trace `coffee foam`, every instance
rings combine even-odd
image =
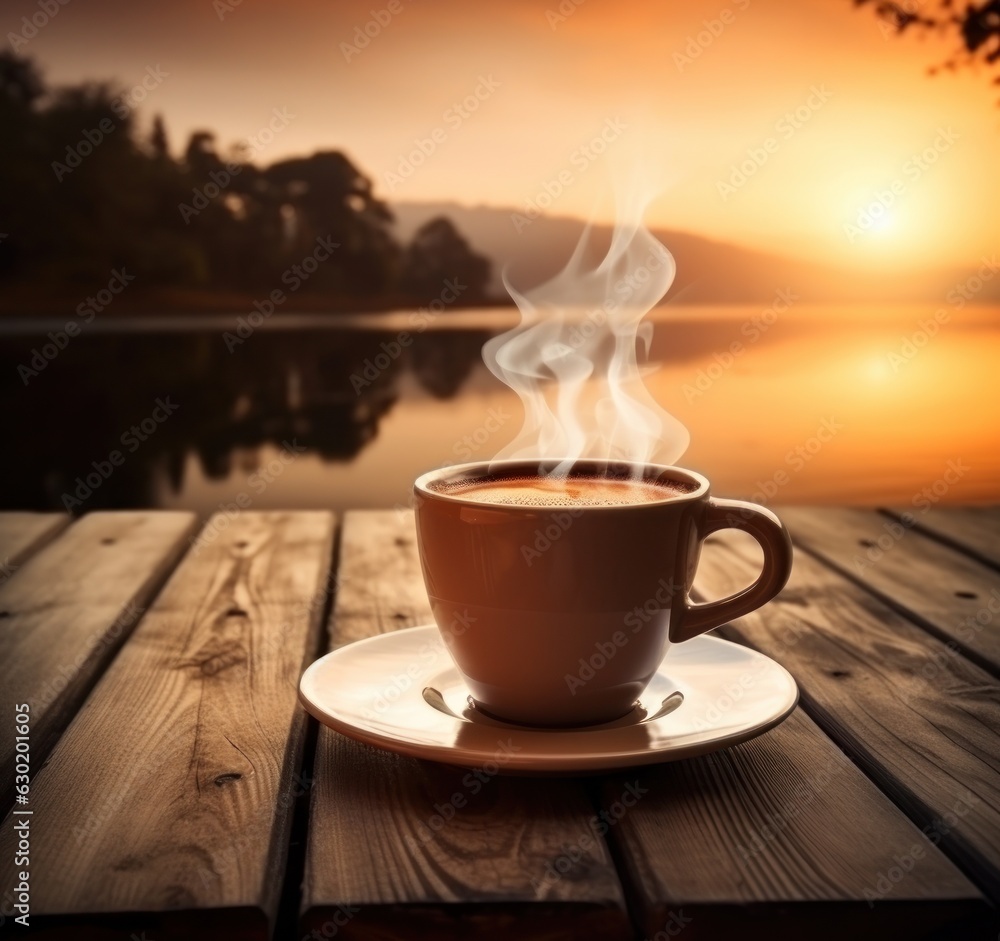
[[[683,481],[656,481],[592,477],[540,477],[527,475],[495,478],[477,478],[432,484],[432,489],[445,495],[460,496],[485,504],[537,507],[623,506],[658,502],[692,492],[695,488]]]

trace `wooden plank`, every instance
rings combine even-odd
[[[0,586],[0,684],[6,704],[26,703],[30,706],[32,773],[41,767],[43,759],[180,557],[196,524],[194,514],[179,512],[98,512],[87,515],[25,563],[14,578]],[[0,775],[6,804],[13,776],[13,741],[4,735],[0,747]]]
[[[899,807],[935,840],[994,901],[1000,897],[1000,689],[997,680],[905,617],[798,548],[789,585],[772,603],[719,632],[748,644],[780,662],[797,678],[806,710]],[[722,532],[710,537],[700,563],[697,587],[709,599],[735,591],[757,575],[759,551],[732,534]]]
[[[76,930],[125,923],[125,933],[193,937],[231,936],[267,938],[281,887],[287,847],[291,801],[306,728],[305,716],[297,704],[297,680],[306,662],[316,655],[329,581],[334,519],[326,512],[271,513],[245,512],[224,527],[210,523],[109,668],[31,786],[32,924]],[[0,837],[2,885],[11,884],[12,831],[8,824]]]
[[[42,548],[64,529],[72,520],[65,513],[2,512],[0,516],[0,585],[10,578],[29,556]]]
[[[345,590],[338,592],[331,633],[331,649],[376,634],[433,622],[416,550],[416,537],[412,510],[355,512],[348,515],[342,527],[340,561],[337,578]]]
[[[616,803],[630,786],[640,795],[633,809],[609,829],[642,932],[646,938],[674,936],[691,925],[690,937],[732,937],[917,937],[945,927],[953,932],[983,920],[989,911],[981,894],[937,848],[857,768],[801,710],[761,738],[706,756],[607,778],[601,790],[610,820]],[[893,881],[900,861],[913,860],[906,877]]]
[[[582,850],[570,877],[549,886],[545,867],[589,832],[594,808],[581,783],[572,779],[534,779],[494,775],[479,783],[470,772],[388,754],[322,728],[317,743],[303,902],[302,933],[338,929],[338,937],[472,937],[481,930],[496,938],[631,937],[619,883],[605,845],[598,839]],[[343,528],[332,646],[367,635],[431,621],[416,554],[412,515],[389,512],[350,512]],[[447,804],[456,809],[446,822],[438,810]]]
[[[888,510],[895,518],[900,519],[990,566],[1000,569],[1000,506],[962,507],[944,507],[936,506],[924,512],[911,508],[899,507]]]
[[[862,583],[873,593],[914,620],[994,674],[1000,675],[1000,573],[897,521],[870,510],[793,507],[781,513],[795,540],[851,579]]]

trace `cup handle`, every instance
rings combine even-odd
[[[792,568],[792,544],[787,531],[776,515],[766,508],[745,501],[709,498],[701,539],[723,528],[740,529],[747,532],[757,540],[764,552],[762,572],[754,583],[730,597],[705,603],[693,603],[686,599],[680,607],[681,618],[674,618],[670,630],[670,640],[674,643],[682,642],[749,613],[772,599],[786,584]]]

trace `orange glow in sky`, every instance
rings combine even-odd
[[[278,108],[295,117],[253,156],[260,164],[321,149],[343,149],[371,179],[379,196],[391,201],[449,201],[524,209],[544,203],[551,215],[589,216],[606,178],[602,152],[635,138],[657,156],[667,188],[650,210],[649,223],[761,249],[836,263],[896,267],[932,264],[973,265],[1000,245],[1000,180],[1000,117],[987,73],[966,71],[929,78],[925,70],[953,52],[955,39],[891,35],[868,9],[856,10],[848,0],[710,0],[669,4],[647,0],[521,0],[492,4],[419,0],[369,0],[338,3],[188,0],[151,5],[108,0],[69,3],[18,52],[34,56],[52,83],[114,78],[128,89],[156,66],[168,75],[139,105],[143,125],[162,112],[176,153],[195,129],[216,130],[220,149],[260,134]],[[38,9],[36,2],[5,2],[0,22],[6,34]]]

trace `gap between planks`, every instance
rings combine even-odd
[[[270,935],[286,862],[291,810],[302,784],[297,775],[307,721],[297,702],[297,678],[316,650],[324,605],[331,588],[330,559],[335,521],[324,512],[267,513],[246,512],[221,531],[209,524],[205,538],[188,554],[106,672],[32,783],[32,917],[47,925],[76,931],[123,923],[133,932],[213,938],[224,924],[231,933],[264,939]],[[7,826],[0,836],[2,884],[11,880],[12,832]]]
[[[784,591],[765,608],[733,623],[719,633],[760,650],[784,665],[799,682],[804,707],[826,733],[843,748],[876,784],[996,902],[1000,897],[1000,692],[996,679],[821,560],[796,548],[792,577]],[[721,532],[710,538],[699,567],[699,595],[712,598],[747,585],[759,570],[759,551]]]
[[[961,507],[920,505],[907,508],[897,507],[880,510],[885,514],[891,516],[949,546],[995,569],[1000,570],[1000,506]]]
[[[95,512],[82,518],[26,561],[16,573],[0,587],[0,683],[6,702],[29,705],[31,724],[31,773],[39,769],[56,739],[75,714],[88,693],[180,558],[196,525],[193,514],[177,512]],[[13,742],[5,737],[0,756],[0,778],[4,785],[5,801],[13,778]]]
[[[472,772],[388,753],[320,728],[311,802],[301,932],[337,928],[343,937],[412,937],[459,938],[479,930],[520,938],[633,937],[617,875],[604,842],[596,839],[579,857],[571,877],[550,886],[545,883],[546,867],[589,832],[594,807],[580,781],[569,778],[530,778],[487,774],[484,781]],[[412,514],[389,511],[348,512],[342,528],[338,588],[332,620],[331,648],[377,633],[432,622],[416,552]]]
[[[789,507],[782,514],[796,541],[847,579],[858,584],[994,675],[1000,676],[1000,573],[898,521],[869,510]]]
[[[71,518],[64,513],[3,512],[0,515],[0,584],[8,580],[27,559],[46,545],[70,524]]]
[[[639,781],[657,781],[656,793],[624,818],[631,823],[609,833],[619,872],[627,874],[632,912],[648,934],[664,929],[670,906],[693,906],[703,926],[732,923],[732,911],[785,918],[779,923],[791,931],[821,919],[840,928],[876,923],[955,924],[985,907],[978,890],[846,758],[836,762],[837,787],[801,811],[801,819],[773,842],[754,887],[733,863],[741,841],[770,814],[777,816],[838,750],[809,719],[797,712],[792,721],[755,741],[702,759],[635,771]],[[570,859],[581,838],[593,833],[587,823],[555,842],[530,824],[530,817],[555,814],[561,826],[592,813],[594,805],[574,799],[567,815],[564,780],[497,779],[482,788],[490,803],[463,807],[449,823],[432,832],[425,824],[455,793],[465,795],[464,772],[381,752],[321,728],[310,827],[302,932],[332,927],[350,912],[344,935],[402,937],[409,931],[455,938],[479,920],[507,911],[497,936],[559,936],[558,923],[568,934],[596,928],[597,909],[581,907],[580,890],[606,878],[604,863],[587,854]],[[388,513],[350,513],[345,523],[332,647],[376,633],[430,621],[409,519]],[[864,889],[892,864],[891,852],[926,845],[926,861],[914,884],[881,906],[874,921],[865,922]],[[599,809],[609,809],[633,775],[627,773],[587,782]],[[723,872],[690,862],[709,845],[730,858]],[[496,844],[513,826],[527,832],[514,840],[518,857],[500,857]],[[577,905],[553,909],[540,903],[546,895],[577,893]],[[769,763],[781,767],[765,789],[749,770]],[[530,893],[511,871],[516,866],[540,882],[546,894]],[[872,839],[857,811],[859,806],[875,815],[882,844]],[[743,826],[719,836],[717,820],[738,818],[744,804]],[[564,875],[551,880],[554,865],[569,863]],[[868,854],[860,857],[850,838],[856,837]],[[683,839],[686,853],[677,855],[671,846]],[[694,885],[683,883],[686,873],[699,876]],[[729,768],[723,779],[709,769]],[[522,799],[527,791],[534,792],[535,804]],[[704,797],[706,780],[717,782]],[[806,860],[805,876],[796,871]]]

